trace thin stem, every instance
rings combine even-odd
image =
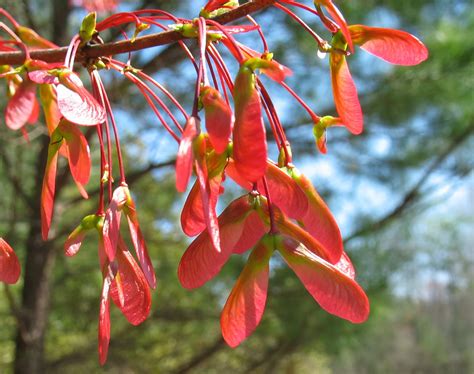
[[[266,198],[267,198],[267,202],[269,214],[270,222],[270,229],[269,234],[274,234],[278,233],[278,230],[275,221],[275,215],[273,206],[268,186],[267,182],[266,177],[262,177]]]
[[[208,81],[206,65],[207,65],[206,55],[207,39],[207,27],[205,21],[203,17],[200,17],[198,21],[199,31],[200,58],[200,62],[202,71],[202,80],[204,85],[207,86],[209,85],[209,81]]]
[[[205,63],[206,34],[205,25],[203,33],[203,26],[201,22],[201,18],[199,18],[197,22],[198,22],[198,36],[200,48],[200,56],[199,67],[196,81],[194,98],[192,114],[193,117],[198,117],[199,103],[200,92],[203,81],[205,81],[206,72]]]
[[[283,11],[289,15],[296,21],[314,38],[318,44],[320,48],[324,50],[327,46],[328,43],[312,30],[311,27],[306,24],[302,19],[293,12],[287,8],[281,5],[282,4],[275,3],[274,6]]]
[[[105,129],[107,144],[107,157],[105,157],[105,149],[102,145],[102,149],[104,149],[104,157],[103,166],[104,172],[108,173],[107,183],[108,183],[108,196],[110,201],[112,197],[113,169],[112,165],[112,149],[110,133],[108,116],[106,116],[105,122],[99,126],[102,140],[103,138],[102,133],[102,128],[106,128]],[[98,83],[98,74],[97,70],[93,70],[90,75],[93,89],[93,93],[100,103],[105,107],[104,103],[103,94]],[[101,182],[101,188],[102,186],[102,180]],[[104,176],[102,174],[101,178]]]
[[[2,40],[2,43],[7,44],[13,44],[18,46],[23,50],[25,55],[24,60],[25,61],[30,60],[30,53],[27,47],[22,41],[5,23],[1,22],[0,23],[0,29],[3,29],[8,35],[14,39],[14,41]]]
[[[259,34],[262,41],[264,52],[269,52],[269,50],[267,42],[262,29],[258,23],[254,20],[254,18],[249,15],[248,14],[246,18],[250,21],[250,22],[256,26],[257,26],[257,31]]]
[[[212,44],[211,43],[208,49],[213,59],[217,66],[220,73],[219,75],[224,77],[225,80],[228,87],[231,92],[233,91],[233,82],[231,76],[223,59],[216,47]]]
[[[279,138],[281,142],[282,146],[286,142],[286,138],[283,127],[282,126],[280,122],[275,108],[268,92],[263,85],[260,80],[261,79],[257,79],[258,86],[264,102],[267,105],[272,117],[275,122],[277,130],[278,136],[275,138]]]
[[[222,91],[224,95],[225,100],[228,105],[230,104],[229,97],[227,92],[226,81],[221,70],[219,65],[212,53],[208,53],[208,54],[214,65],[214,66],[218,71],[218,75]],[[211,72],[213,75],[213,79],[215,79],[214,72],[214,70],[210,64]]]
[[[317,12],[317,14],[321,20],[328,30],[332,32],[332,33],[336,33],[339,29],[340,27],[336,24],[330,19],[326,17],[322,10],[320,5],[318,4],[316,4]]]
[[[177,23],[181,21],[181,19],[166,11],[158,9],[143,9],[139,10],[133,11],[134,14],[141,16],[146,13],[153,14],[160,14],[160,16],[151,16],[154,18],[163,19],[167,19]]]
[[[149,95],[151,95],[159,102],[161,101],[148,86],[138,78],[129,72],[125,72],[124,75],[136,85],[139,89],[143,95],[149,105],[154,112],[157,116],[163,126],[174,139],[179,143],[179,138],[169,126],[159,112]],[[173,120],[177,122],[172,113],[168,113]],[[178,125],[180,128],[179,122]],[[181,131],[182,133],[182,128]]]
[[[118,130],[109,99],[108,99],[105,88],[100,78],[100,76],[97,72],[97,83],[99,84],[99,88],[102,92],[101,96],[103,100],[103,104],[110,118],[114,135],[116,146],[118,162],[119,169],[120,175],[120,182],[125,183],[126,181],[122,155],[119,136],[118,134]]]
[[[217,22],[210,19],[206,21],[214,26],[220,31],[223,33],[227,40],[231,43],[238,55],[238,59],[239,63],[242,63],[245,59],[245,58],[238,44],[233,36],[227,32],[223,26]]]
[[[112,60],[112,64],[110,64],[111,67],[123,74],[136,85],[141,85],[158,103],[161,107],[171,119],[182,134],[183,129],[178,121],[166,105],[156,93],[144,82],[138,77],[136,75],[126,71],[127,65],[120,62],[121,61]],[[181,108],[184,113],[184,115],[187,121],[187,115],[183,108],[179,104],[178,108]],[[176,100],[169,92],[165,90],[169,95],[172,99]],[[159,83],[150,78],[153,82],[159,85]],[[128,74],[124,74],[125,71]],[[146,74],[143,75],[146,76]]]
[[[280,138],[280,136],[278,132],[276,123],[275,122],[267,104],[264,100],[262,103],[268,120],[270,124],[271,129],[277,145],[279,152],[283,147],[283,142]]]
[[[310,116],[312,121],[314,122],[318,122],[321,118],[314,113],[314,112],[295,91],[284,82],[283,81],[279,83],[296,99],[303,108],[307,111]]]
[[[0,8],[0,15],[2,15],[6,17],[12,24],[15,27],[13,28],[17,28],[21,26],[20,25],[13,17],[13,16],[4,9],[2,8]]]
[[[107,156],[109,171],[108,183],[109,197],[109,202],[112,197],[112,185],[113,181],[112,162],[112,145],[109,126],[109,113],[107,113],[105,120],[105,128],[107,143]],[[103,86],[101,88],[100,81],[100,77],[96,69],[93,72],[94,80],[93,84],[97,87],[97,90],[99,97],[100,102],[107,112],[107,107],[105,101]]]
[[[197,73],[198,71],[198,66],[193,55],[187,46],[182,40],[178,40],[178,42],[181,48],[182,48],[186,55],[190,60],[193,64],[196,71]],[[153,20],[148,18],[144,18],[145,21],[156,26],[161,28],[164,30],[168,30],[168,28],[158,23],[157,23]]]
[[[212,80],[214,88],[217,90],[219,90],[219,86],[215,71],[214,72],[214,67],[210,63],[208,64]],[[206,52],[206,59],[209,60],[209,56],[210,57],[208,52]],[[225,91],[225,87],[222,87],[223,91]]]
[[[132,12],[124,12],[120,13],[117,13],[110,16],[100,22],[96,24],[96,31],[101,32],[107,29],[120,26],[126,23],[135,23],[135,27],[139,27],[142,22],[136,14]]]
[[[72,39],[68,47],[68,51],[65,58],[64,64],[72,71],[76,55],[79,48],[79,46],[81,42],[79,35],[75,35]]]
[[[315,15],[319,16],[318,12],[314,9],[304,4],[291,0],[277,0],[281,3],[284,3],[290,5],[298,7],[307,11]]]
[[[106,172],[106,165],[107,165],[105,152],[102,133],[102,128],[99,124],[96,128],[97,128],[97,133],[99,141],[101,160],[100,170],[99,189],[99,197],[98,208],[96,214],[99,215],[104,215],[104,183],[103,179]]]
[[[162,85],[154,79],[141,71],[138,71],[137,75],[142,79],[144,79],[148,81],[154,85],[164,93],[171,102],[175,105],[178,110],[182,113],[186,120],[190,117],[189,116],[185,110],[173,95]],[[183,132],[183,129],[179,125],[180,132]]]

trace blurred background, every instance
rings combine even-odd
[[[181,288],[176,275],[177,263],[190,241],[180,232],[179,213],[185,198],[174,190],[173,156],[177,147],[164,133],[135,87],[129,85],[117,74],[104,72],[103,76],[119,122],[130,185],[159,280],[149,319],[139,327],[130,326],[115,307],[111,307],[112,335],[107,365],[100,369],[97,354],[97,322],[101,281],[95,235],[89,235],[77,257],[67,259],[62,252],[63,241],[84,216],[94,211],[95,197],[83,202],[66,172],[58,177],[57,209],[50,240],[44,244],[39,237],[39,196],[48,140],[44,125],[29,126],[30,144],[20,135],[0,125],[0,233],[12,244],[22,261],[24,278],[15,286],[0,285],[0,373],[12,373],[19,356],[37,362],[37,372],[60,373],[218,373],[224,371],[234,373],[474,373],[474,181],[473,174],[474,88],[474,13],[471,1],[429,0],[354,0],[337,2],[348,22],[405,29],[419,37],[429,47],[430,59],[417,67],[392,67],[359,50],[348,61],[359,90],[367,128],[361,136],[353,137],[343,127],[329,130],[327,156],[316,152],[311,123],[303,110],[282,90],[265,79],[291,140],[296,165],[309,175],[337,218],[345,240],[345,248],[355,264],[360,282],[371,300],[371,316],[365,324],[355,325],[322,312],[291,271],[273,262],[268,301],[263,320],[254,334],[235,350],[227,347],[220,336],[219,313],[246,259],[234,255],[216,279],[192,293]],[[294,73],[287,81],[320,115],[335,114],[330,88],[328,58],[319,59],[314,41],[293,21],[274,8],[254,16],[263,27],[276,59],[292,68]],[[76,31],[85,12],[64,0],[0,0],[0,4],[18,20],[63,46]],[[194,72],[180,50],[172,46],[152,49],[133,56],[132,63],[168,87],[191,110]],[[123,1],[118,9],[162,8],[184,17],[195,17],[205,1],[141,1]],[[243,193],[228,183],[224,201]],[[318,22],[305,16],[314,29],[329,38]],[[260,50],[254,36],[240,38]],[[96,168],[89,189],[92,195],[98,175]],[[99,159],[97,144],[90,143],[94,158]]]

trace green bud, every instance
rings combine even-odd
[[[145,23],[141,23],[137,26],[136,27],[134,33],[131,39],[132,44],[133,43],[140,32],[141,32],[150,28],[150,25]]]
[[[94,214],[87,216],[82,219],[80,226],[82,230],[90,230],[98,227],[101,220],[104,218]]]
[[[96,26],[96,12],[92,12],[85,16],[80,27],[79,34],[79,35],[81,39],[81,45],[84,45],[90,41],[95,34],[97,32],[95,28]]]
[[[107,69],[107,65],[100,59],[98,59],[95,63],[94,65],[97,70]]]
[[[332,48],[344,51],[346,51],[348,46],[346,41],[341,31],[338,31],[338,32],[334,34],[332,40],[331,39],[331,44]]]

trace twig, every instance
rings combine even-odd
[[[219,336],[211,346],[205,348],[194,356],[187,362],[180,366],[177,370],[173,371],[173,373],[180,374],[184,374],[189,372],[214,355],[226,346],[221,336]]]
[[[356,238],[369,232],[380,229],[391,222],[397,217],[405,212],[407,208],[414,204],[420,195],[419,192],[431,175],[439,168],[449,155],[461,145],[474,131],[474,125],[472,122],[463,132],[454,137],[449,146],[441,153],[436,158],[430,166],[428,167],[415,184],[404,196],[400,203],[391,211],[380,219],[375,222],[372,222],[358,229],[345,239],[344,244]]]
[[[170,44],[186,38],[180,33],[174,30],[170,30],[135,38],[135,41],[125,40],[89,46],[86,46],[79,51],[76,58],[78,62],[100,57],[132,52],[162,45]],[[214,18],[214,20],[222,24],[229,23],[264,9],[273,4],[276,0],[254,0],[226,13]],[[59,47],[59,48],[39,50],[30,53],[32,59],[38,59],[47,62],[59,62],[63,61],[67,51],[67,47]],[[21,64],[25,58],[25,54],[21,51],[15,52],[6,52],[0,53],[0,65],[10,65]]]

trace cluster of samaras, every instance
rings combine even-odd
[[[260,73],[278,83],[291,94],[311,117],[316,144],[321,152],[326,152],[326,130],[332,126],[345,126],[353,135],[363,132],[363,117],[357,94],[346,60],[356,45],[390,63],[413,66],[427,58],[427,50],[417,38],[403,31],[348,24],[331,0],[314,2],[315,8],[290,0],[276,1],[273,5],[291,16],[314,38],[320,51],[329,54],[331,80],[338,117],[318,116],[284,81],[291,71],[273,59],[260,26],[248,15],[249,24],[225,27],[212,19],[239,6],[238,1],[211,0],[205,5],[199,17],[193,20],[180,19],[162,10],[145,10],[115,14],[96,24],[95,13],[86,17],[78,34],[72,39],[64,62],[52,64],[30,58],[31,50],[57,47],[30,29],[20,25],[6,12],[1,13],[12,23],[12,28],[2,25],[7,37],[0,39],[0,51],[13,51],[19,48],[25,52],[25,62],[20,66],[1,66],[1,77],[6,81],[9,98],[5,116],[6,125],[13,130],[21,130],[26,138],[25,124],[37,122],[41,105],[50,137],[50,142],[42,189],[41,213],[43,237],[47,239],[53,213],[57,161],[59,156],[67,158],[72,176],[82,195],[87,198],[85,187],[89,180],[91,165],[88,142],[79,127],[86,126],[96,132],[101,154],[100,194],[96,213],[84,218],[66,241],[65,251],[68,256],[76,254],[86,233],[94,230],[98,233],[100,262],[104,280],[100,306],[99,329],[99,350],[101,363],[105,363],[110,336],[109,303],[110,298],[132,324],[139,324],[148,317],[151,302],[150,289],[156,287],[156,280],[124,172],[116,123],[100,74],[104,69],[118,72],[137,86],[163,126],[179,144],[176,165],[176,186],[179,192],[186,192],[193,170],[197,177],[182,210],[181,225],[186,235],[197,236],[184,253],[178,268],[179,280],[186,289],[198,288],[216,276],[232,254],[242,254],[251,249],[248,260],[223,309],[221,323],[223,337],[232,348],[238,345],[257,327],[264,312],[269,276],[269,262],[275,251],[279,252],[320,306],[328,312],[355,323],[365,321],[369,312],[368,298],[354,279],[355,273],[349,258],[344,251],[340,231],[330,211],[308,179],[293,166],[290,145]],[[83,45],[102,44],[99,32],[131,23],[135,25],[134,39],[138,33],[152,26],[181,33],[183,37],[197,39],[200,54],[195,57],[181,40],[180,45],[196,71],[194,104],[190,115],[160,83],[138,70],[109,56],[86,62],[92,89],[87,90],[73,69],[77,52]],[[13,250],[0,238],[0,280],[11,284],[18,279],[20,267]],[[227,176],[246,190],[245,194],[231,202],[218,217],[215,208]],[[322,38],[288,7],[298,7],[319,18],[332,36],[330,43]],[[261,37],[263,50],[258,52],[238,42],[235,34],[253,32]],[[268,158],[265,117],[280,153],[277,163]],[[136,258],[129,252],[120,232],[121,215],[126,215]],[[237,76],[233,80],[218,47],[227,49],[239,65]],[[112,171],[114,145],[118,159],[119,172]],[[168,108],[157,91],[173,104],[173,108]],[[114,173],[121,177],[117,186],[112,183]],[[204,118],[206,133],[202,129],[200,115]],[[40,105],[35,96],[39,88]],[[182,120],[176,118],[173,112],[178,112]]]

